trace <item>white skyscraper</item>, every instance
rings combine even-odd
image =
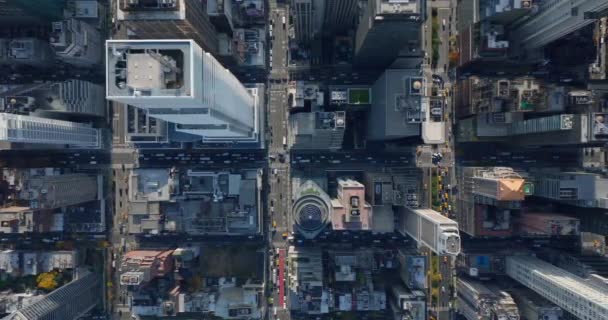
[[[197,135],[207,142],[256,141],[258,137],[257,90],[245,88],[233,74],[222,66],[212,55],[204,51],[193,40],[107,40],[107,98],[143,109],[152,117],[176,124],[176,131]]]
[[[89,125],[68,121],[50,119],[31,116],[0,113],[0,148],[3,148],[5,143],[21,143],[51,145],[69,145],[70,147],[89,148],[100,148],[100,133],[99,129],[93,128]]]

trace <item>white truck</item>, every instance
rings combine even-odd
[[[438,255],[448,255],[455,256],[459,254],[461,249],[459,232],[457,222],[442,215],[436,211],[429,209],[413,209],[407,207],[403,209],[401,223],[403,224],[399,227],[399,231],[410,236],[417,242],[419,247],[423,245],[429,248]]]

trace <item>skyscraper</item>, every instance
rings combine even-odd
[[[101,302],[102,291],[101,284],[101,278],[98,274],[92,273],[83,269],[78,271],[75,279],[61,287],[48,294],[38,301],[27,306],[1,319],[4,320],[40,320],[44,319],[53,320],[72,320],[77,319]]]
[[[525,180],[511,168],[501,167],[458,167],[456,172],[459,191],[456,197],[456,214],[460,230],[474,237],[501,237],[510,236],[513,231],[512,215],[518,213],[525,196],[524,188]]]
[[[259,129],[258,122],[257,89],[246,89],[233,74],[222,66],[210,53],[204,51],[192,40],[117,40],[107,42],[107,98],[116,101],[145,109],[150,116],[176,125],[176,131],[201,137],[206,142],[257,141]]]
[[[536,49],[546,45],[551,42],[579,29],[595,21],[589,17],[595,13],[608,9],[608,0],[585,0],[581,1],[554,0],[540,2],[538,13],[514,28],[510,35],[510,39],[515,45],[515,49]]]
[[[218,40],[216,31],[200,0],[150,0],[144,1],[116,0],[117,8],[116,14],[117,20],[122,22],[134,34],[130,38],[149,39],[193,39],[205,51],[215,55],[218,51]]]
[[[79,204],[97,199],[98,180],[95,176],[78,173],[67,173],[63,174],[49,168],[45,169],[39,169],[19,170],[14,172],[17,179],[17,186],[20,191],[17,199],[29,202],[30,207],[41,209],[52,209]]]
[[[100,32],[92,26],[83,21],[72,18],[66,20],[53,22],[50,40],[51,45],[58,59],[66,63],[81,67],[92,67],[101,64],[102,38]]]
[[[100,133],[99,129],[93,128],[89,125],[68,121],[49,119],[32,116],[0,113],[0,149],[12,149],[14,143],[21,144],[33,144],[63,146],[67,145],[73,147],[97,149],[101,144]]]
[[[342,147],[345,128],[345,112],[340,111],[336,112],[322,112],[298,113],[291,115],[290,120],[289,142],[292,149],[314,149],[323,150],[330,149],[334,150]]]
[[[373,67],[388,67],[401,53],[418,52],[420,48],[420,30],[424,15],[424,5],[422,1],[416,0],[391,1],[387,0],[369,0],[368,5],[357,29],[355,43],[355,64]]]
[[[313,39],[315,35],[319,32],[323,22],[324,13],[323,12],[325,8],[323,1],[319,0],[291,0],[291,8],[294,19],[294,24],[296,41],[300,43],[306,43]]]
[[[324,29],[333,32],[345,31],[349,29],[353,26],[357,12],[357,7],[358,1],[348,0],[325,0],[324,19]]]
[[[106,113],[105,91],[103,86],[86,81],[71,79],[65,81],[28,84],[14,86],[10,89],[0,94],[0,111],[5,112],[23,114],[29,114],[39,116],[54,115],[58,116],[67,115],[71,117],[104,117]]]
[[[372,86],[373,103],[367,120],[367,136],[368,140],[393,140],[417,136],[421,135],[421,123],[423,120],[423,110],[428,109],[428,99],[423,98],[425,90],[424,78],[420,75],[419,69],[387,69]]]

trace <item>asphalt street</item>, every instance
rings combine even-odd
[[[107,150],[76,150],[72,149],[68,150],[63,149],[54,151],[46,149],[43,153],[39,150],[12,150],[0,151],[0,166],[6,167],[21,168],[52,167],[69,167],[77,169],[106,165],[110,163],[111,157]]]
[[[451,0],[429,2],[431,9],[427,11],[427,17],[423,31],[424,46],[427,53],[425,72],[428,83],[432,83],[437,89],[437,94],[443,97],[444,104],[444,119],[446,123],[445,138],[446,144],[436,151],[444,155],[441,165],[442,169],[424,168],[423,182],[426,195],[424,202],[431,206],[432,185],[431,180],[432,171],[441,172],[450,171],[444,178],[443,184],[454,184],[453,179],[455,160],[453,148],[454,144],[452,133],[453,107],[451,97],[451,80],[448,74],[450,49],[449,45],[450,37],[455,29],[455,15],[454,10],[456,3]],[[430,307],[438,320],[447,320],[453,318],[451,301],[453,296],[451,291],[452,283],[453,265],[454,261],[448,257],[439,257],[439,272],[442,278],[439,284],[437,304]],[[438,50],[439,54],[436,65],[432,65],[432,33],[433,23],[432,15],[433,11],[437,11],[438,30],[440,42]],[[423,152],[419,159],[419,167],[426,167],[430,159],[426,159],[431,152]],[[440,83],[434,82],[436,75],[441,79]]]
[[[176,149],[154,150],[144,150],[140,149],[137,154],[138,162],[140,167],[154,167],[158,168],[179,167],[188,167],[199,166],[207,168],[224,168],[228,167],[241,168],[258,168],[267,166],[267,156],[265,150],[247,150],[236,152],[224,149],[198,149],[188,150]]]
[[[289,27],[289,9],[282,3],[278,5],[276,0],[269,0],[269,23],[271,30],[271,49],[269,53],[270,79],[268,87],[269,92],[267,136],[269,137],[268,146],[269,157],[266,159],[269,169],[266,174],[269,191],[266,200],[267,216],[266,224],[271,231],[267,233],[269,250],[272,256],[277,249],[286,251],[287,247],[286,236],[290,229],[290,176],[289,153],[287,147],[287,136],[288,106],[287,85],[289,78],[287,67],[288,33]],[[270,319],[290,319],[290,314],[284,294],[285,290],[277,290],[286,286],[286,282],[281,282],[283,273],[279,273],[279,269],[285,270],[285,259],[280,259],[278,267],[273,258],[270,264],[269,278],[282,283],[272,283],[270,287],[272,291],[268,312]]]
[[[460,144],[457,154],[457,161],[460,165],[471,166],[486,166],[490,165],[507,166],[523,169],[534,167],[558,167],[567,168],[576,166],[578,164],[580,155],[576,151],[571,149],[541,148],[529,149],[531,148],[502,147],[492,143],[482,144]]]

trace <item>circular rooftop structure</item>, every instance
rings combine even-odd
[[[329,221],[331,207],[329,198],[325,192],[312,182],[309,181],[301,186],[292,210],[294,222],[299,231],[309,238],[315,237],[319,232],[325,228]]]
[[[303,205],[298,213],[298,222],[300,226],[304,229],[309,230],[314,230],[318,228],[323,222],[323,212],[321,208],[314,204],[308,203]]]

